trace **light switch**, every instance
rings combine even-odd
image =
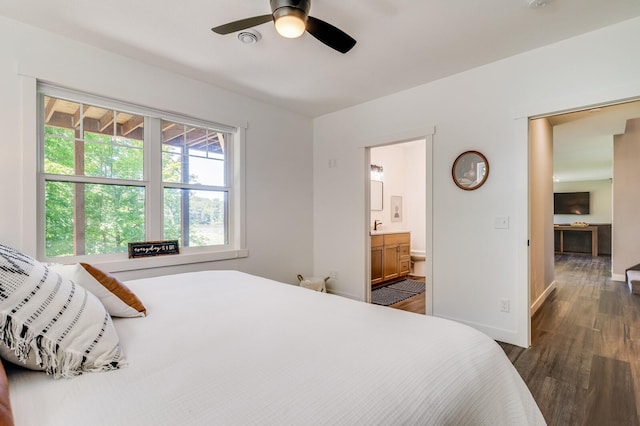
[[[506,217],[500,216],[495,218],[494,227],[496,229],[509,229],[509,217]]]

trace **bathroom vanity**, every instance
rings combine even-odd
[[[410,273],[411,261],[410,238],[410,233],[403,231],[371,231],[371,285],[374,286],[381,283],[408,275]]]

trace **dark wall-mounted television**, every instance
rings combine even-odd
[[[584,215],[590,213],[590,192],[569,192],[567,193],[554,193],[554,214],[563,214]]]

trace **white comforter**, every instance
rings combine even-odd
[[[234,271],[207,271],[131,281],[127,284],[147,306],[147,318],[113,319],[130,367],[115,371],[85,374],[77,378],[56,380],[42,373],[13,369],[9,370],[11,399],[17,426],[76,425],[297,425],[414,424],[437,425],[544,425],[544,420],[528,389],[497,343],[476,330],[451,321],[399,311],[284,284]]]

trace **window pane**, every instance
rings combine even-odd
[[[45,131],[44,160],[44,169],[45,173],[68,175],[74,175],[74,148],[75,144],[72,130],[61,128],[46,126]]]
[[[167,121],[162,121],[163,167],[163,180],[167,182],[208,185],[213,186],[226,186],[225,171],[225,154],[224,149],[226,135],[213,130],[180,124]]]
[[[84,169],[84,176],[139,180],[143,180],[143,150],[140,148],[134,148],[122,143],[121,139],[94,133],[85,133],[84,156],[85,160]]]
[[[128,242],[145,240],[145,192],[143,187],[113,185],[83,184],[49,181],[45,185],[45,255],[49,257],[90,254],[105,254],[126,252]]]
[[[169,240],[178,239],[182,247],[191,247],[213,245],[223,245],[228,242],[227,235],[226,207],[227,197],[227,192],[219,191],[188,190],[172,188],[164,188],[164,238]]]
[[[46,182],[45,219],[45,255],[49,257],[74,255],[74,214],[73,210],[74,190],[72,183],[54,182]]]
[[[80,116],[81,104],[75,102],[44,96],[44,110],[45,126],[55,127],[70,130],[71,134],[69,137],[73,138],[75,129],[79,128],[80,122]]]
[[[44,172],[69,175],[139,180],[143,180],[143,161],[144,117],[89,105],[44,96],[45,132],[45,159]]]
[[[116,124],[115,134],[120,140],[124,144],[141,148],[143,147],[144,131],[144,117],[140,115],[135,115],[122,112],[116,112]]]

